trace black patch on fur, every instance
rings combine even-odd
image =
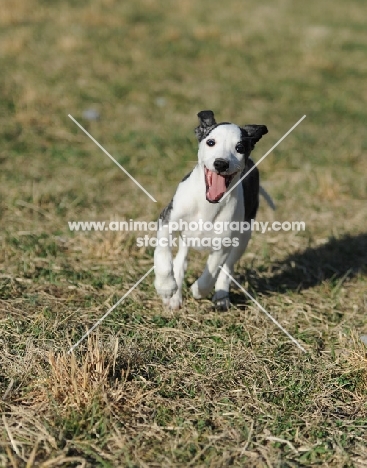
[[[268,133],[268,128],[264,125],[247,125],[240,127],[241,133],[241,140],[245,145],[246,150],[248,151],[248,156],[253,149],[254,149],[255,145],[262,137],[264,135]]]
[[[259,198],[260,176],[257,167],[251,170],[255,165],[254,161],[250,158],[248,158],[244,169],[241,174],[241,179],[250,169],[251,171],[241,182],[243,190],[245,210],[245,221],[249,222],[253,219],[255,219],[259,205]]]
[[[168,224],[170,220],[170,215],[172,210],[173,204],[173,198],[168,205],[163,209],[159,217],[160,220],[162,220],[163,224]]]
[[[199,142],[201,142],[210,132],[217,124],[215,120],[214,114],[213,111],[209,110],[203,110],[205,111],[200,111],[197,115],[199,119],[199,123],[198,127],[195,128],[195,133]]]
[[[216,123],[209,126],[204,126],[200,124],[199,126],[195,128],[195,133],[198,139],[199,143],[205,138],[216,128],[223,125],[231,125],[231,123],[229,122],[222,122],[218,124]],[[201,111],[204,112],[212,112],[210,111]],[[200,112],[198,115],[199,116]],[[214,118],[214,113],[213,116]],[[215,118],[214,121],[215,123]]]

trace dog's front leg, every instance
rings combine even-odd
[[[183,281],[185,273],[187,266],[187,262],[188,246],[180,235],[179,240],[179,249],[173,263],[174,278],[175,278],[177,285],[177,290],[171,298],[168,304],[171,310],[175,310],[180,308],[182,304],[182,289]]]
[[[161,297],[164,303],[168,305],[170,300],[177,290],[177,286],[174,275],[173,268],[172,254],[170,242],[172,238],[171,234],[169,232],[169,225],[163,225],[157,232],[157,246],[154,253],[154,260],[155,280],[154,284],[157,292]]]
[[[230,276],[233,276],[235,263],[241,258],[246,249],[251,236],[251,230],[241,234],[241,235],[238,239],[239,242],[237,246],[233,246],[226,260],[223,265],[223,267],[218,276],[215,286],[215,293],[212,298],[212,302],[214,303],[216,309],[225,311],[229,309],[230,305],[229,294],[231,280]]]
[[[201,299],[207,297],[210,293],[213,288],[219,273],[219,266],[223,265],[229,253],[230,249],[228,248],[222,248],[222,249],[213,251],[209,256],[205,269],[201,276],[198,279],[191,287],[191,291],[195,299]]]

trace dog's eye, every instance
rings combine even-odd
[[[245,153],[245,148],[243,143],[238,143],[235,148],[238,153],[243,154]]]
[[[206,141],[206,143],[209,147],[213,147],[215,144],[216,143],[214,139],[210,139]]]

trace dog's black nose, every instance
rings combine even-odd
[[[225,172],[229,167],[229,161],[226,160],[221,158],[217,158],[214,162],[214,168],[219,172]]]

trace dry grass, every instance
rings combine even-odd
[[[286,0],[244,3],[183,0],[174,4],[158,0],[127,2],[114,0],[66,1],[2,1],[0,20],[1,61],[0,86],[0,220],[0,467],[229,466],[290,467],[301,466],[366,467],[367,351],[359,336],[367,332],[367,210],[365,110],[366,50],[365,23],[366,7],[362,1],[297,3]],[[203,267],[204,256],[191,254],[183,309],[175,313],[162,309],[149,276],[71,356],[65,353],[152,265],[152,248],[138,249],[132,233],[71,233],[66,222],[76,220],[154,220],[170,198],[178,181],[192,168],[196,150],[193,129],[198,110],[212,108],[220,120],[265,123],[271,131],[256,148],[255,159],[263,155],[304,113],[308,118],[261,165],[262,181],[279,206],[275,214],[262,205],[259,220],[305,220],[306,232],[257,234],[235,275],[308,351],[302,355],[272,323],[235,288],[231,312],[221,314],[211,310],[209,301],[197,302],[190,298],[187,288]],[[155,205],[66,117],[70,113],[82,123],[159,202]],[[85,121],[82,111],[92,108],[101,112],[99,121]]]

